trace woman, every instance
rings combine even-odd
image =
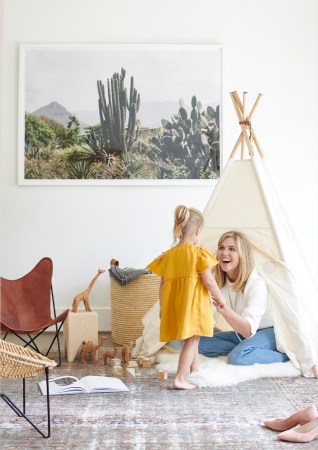
[[[277,350],[273,325],[273,321],[268,300],[268,292],[266,284],[263,278],[259,276],[254,267],[250,243],[242,233],[237,231],[230,231],[223,234],[218,241],[217,259],[219,263],[214,269],[215,278],[225,302],[224,306],[216,306],[217,312],[221,314],[227,323],[232,327],[233,331],[215,332],[213,337],[200,337],[199,353],[211,357],[223,355],[228,355],[228,364],[239,365],[266,364],[276,362],[285,362],[289,360],[287,356]]]

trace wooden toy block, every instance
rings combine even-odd
[[[121,376],[123,372],[123,370],[122,366],[114,366],[112,372],[113,376]]]
[[[163,381],[168,379],[168,371],[166,370],[158,370],[157,373],[157,378],[159,381]]]
[[[142,367],[143,366],[143,362],[144,356],[138,356],[137,361],[139,366]]]
[[[151,366],[151,361],[149,357],[144,357],[143,360],[143,368],[150,368]]]
[[[132,368],[136,371],[134,372],[138,372],[138,365],[137,361],[133,361],[133,360],[129,362],[126,367],[128,368]]]
[[[113,367],[117,366],[121,366],[121,359],[119,358],[114,358],[110,360],[110,365]]]

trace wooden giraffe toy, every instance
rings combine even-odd
[[[89,295],[92,288],[97,279],[100,275],[106,271],[106,270],[103,269],[99,269],[98,272],[92,280],[89,285],[87,289],[75,296],[74,301],[73,299],[72,307],[71,311],[75,313],[77,311],[79,303],[82,301],[84,302],[85,310],[89,312],[91,311],[91,309],[89,303]]]

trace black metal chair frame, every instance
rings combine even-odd
[[[60,346],[59,333],[65,321],[62,321],[59,326],[56,322],[55,327],[56,331],[53,339],[46,354],[43,354],[39,349],[35,341],[41,334],[50,327],[47,327],[38,332],[35,336],[31,337],[30,333],[25,333],[29,338],[29,342],[25,339],[18,333],[11,329],[4,334],[3,340],[5,340],[8,334],[12,333],[22,341],[25,343],[24,347],[30,346],[29,347],[43,356],[48,356],[49,353],[56,339],[57,342],[59,359],[58,368],[61,364],[61,350]],[[51,285],[51,297],[53,308],[54,318],[57,317],[52,283]]]
[[[47,415],[47,432],[46,434],[37,427],[30,419],[26,414],[26,401],[25,376],[23,379],[23,410],[21,411],[15,404],[11,399],[4,394],[1,394],[2,399],[8,404],[19,417],[22,417],[28,421],[37,432],[45,438],[49,438],[51,433],[50,405],[49,390],[48,367],[45,367],[46,383],[46,393]]]

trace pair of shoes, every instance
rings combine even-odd
[[[298,425],[304,425],[309,422],[313,421],[314,419],[318,418],[318,412],[316,407],[313,403],[306,408],[295,413],[285,419],[267,419],[263,421],[264,425],[269,428],[276,431],[285,431],[295,427]]]
[[[309,422],[302,426],[296,427],[278,434],[277,437],[279,439],[285,441],[297,443],[305,443],[310,442],[318,436],[318,417],[313,420]]]

